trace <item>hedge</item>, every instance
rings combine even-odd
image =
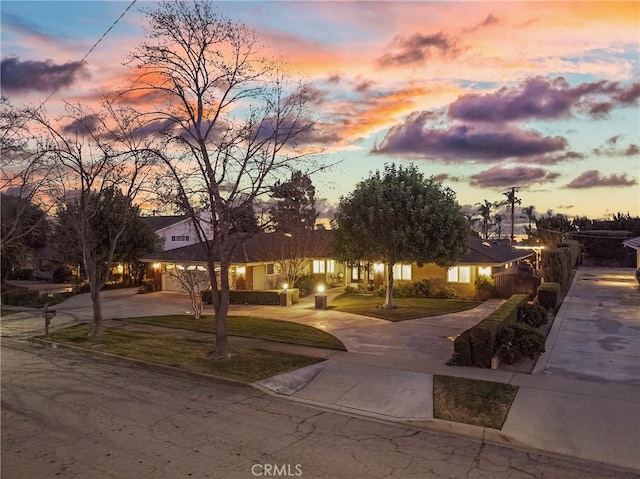
[[[563,242],[558,244],[558,248],[566,247],[569,248],[570,253],[571,257],[571,268],[578,266],[581,255],[581,250],[582,248],[580,242],[576,240],[564,240]]]
[[[541,306],[547,309],[554,309],[558,306],[560,299],[561,291],[561,287],[559,283],[555,282],[546,282],[541,284],[537,291],[537,303]]]
[[[496,352],[496,339],[499,332],[504,326],[516,323],[520,306],[528,303],[528,294],[517,294],[508,299],[496,310],[490,314],[482,321],[464,332],[454,340],[454,357],[453,362],[457,365],[465,366],[490,367],[492,358]]]
[[[19,290],[15,291],[8,291],[1,294],[1,298],[2,304],[14,306],[39,307],[45,306],[45,304],[52,305],[58,304],[64,300],[64,297],[59,294],[46,294],[40,295],[38,291],[24,291]]]
[[[230,304],[245,304],[268,305],[280,305],[280,295],[283,290],[229,290],[229,300]],[[202,293],[202,301],[212,305],[212,290],[207,290]],[[292,303],[296,303],[299,302],[299,290],[294,288],[286,290],[292,295]]]
[[[567,289],[573,268],[571,262],[572,255],[571,250],[568,246],[559,248],[542,251],[542,264],[544,279],[547,282],[553,282],[560,283],[563,292]]]

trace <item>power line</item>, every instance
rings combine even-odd
[[[91,47],[85,54],[79,62],[81,65],[86,59],[109,33],[131,8],[135,4],[137,0],[132,0],[131,2],[121,14],[109,27],[95,43]],[[60,86],[57,86],[40,105],[40,108],[45,105],[52,96],[59,90]]]

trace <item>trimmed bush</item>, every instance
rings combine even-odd
[[[229,293],[229,300],[230,304],[245,304],[268,305],[280,305],[280,294],[283,290],[231,290]],[[212,290],[207,290],[202,292],[202,301],[208,304],[212,304]],[[299,302],[299,289],[289,289],[288,291],[292,296],[292,303],[296,303]]]
[[[497,354],[501,361],[507,364],[514,364],[526,358],[536,360],[545,350],[545,337],[537,330],[529,326],[522,324],[512,324],[503,328],[498,332],[496,340]]]
[[[572,259],[571,249],[568,247],[564,247],[560,248],[552,249],[542,251],[542,266],[545,281],[559,283],[563,292],[567,289],[571,275],[572,270],[571,257]]]
[[[525,304],[519,307],[517,322],[523,324],[530,326],[534,328],[538,328],[544,325],[548,322],[546,309],[538,304]]]
[[[33,280],[33,269],[21,269],[14,272],[10,275],[10,279],[17,280]]]
[[[471,332],[471,328],[465,331],[454,340],[454,355],[451,361],[451,364],[461,366],[473,366],[472,358],[471,341],[472,343]]]
[[[546,282],[541,284],[537,291],[537,303],[541,306],[546,309],[555,309],[558,305],[560,300],[561,290],[560,284],[555,282]]]
[[[357,288],[351,286],[347,286],[344,288],[344,292],[347,294],[352,294],[356,292],[357,290]]]
[[[528,302],[528,294],[517,294],[512,296],[507,300],[496,310],[486,317],[484,321],[495,321],[505,323],[515,323],[518,318],[518,311],[520,307]]]
[[[581,250],[582,248],[580,242],[576,240],[565,240],[557,245],[558,248],[565,247],[569,248],[570,252],[571,262],[571,268],[578,266],[581,254]]]
[[[502,323],[485,319],[471,329],[471,338],[472,364],[477,367],[487,368],[491,367],[491,360],[496,352],[496,339],[499,332],[504,326]]]
[[[52,305],[62,302],[65,299],[59,294],[55,294],[47,295],[49,294],[40,295],[38,291],[32,291],[17,290],[13,291],[8,291],[1,294],[2,304],[15,306],[38,307],[44,307],[45,304]]]

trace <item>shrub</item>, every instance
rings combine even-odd
[[[571,250],[567,247],[552,249],[542,251],[542,267],[545,281],[560,283],[562,291],[565,291],[568,286],[571,275],[572,268],[571,261]]]
[[[504,323],[515,323],[518,318],[518,311],[520,307],[528,302],[528,295],[524,294],[517,294],[512,296],[507,300],[497,309],[486,317],[484,321],[494,321]]]
[[[557,245],[559,248],[564,247],[569,248],[570,252],[570,262],[572,268],[578,265],[581,254],[581,250],[582,248],[580,242],[576,240],[565,240]]]
[[[416,297],[416,290],[414,285],[412,282],[404,280],[398,280],[394,282],[393,291],[395,297],[401,298],[412,297]]]
[[[471,339],[471,330],[469,329],[460,334],[454,341],[454,355],[451,361],[451,365],[464,366],[473,366],[472,360]]]
[[[139,288],[139,292],[141,293],[145,293],[154,292],[155,290],[155,281],[152,279],[144,279],[141,284]],[[203,295],[203,299],[204,301],[204,297]]]
[[[38,307],[43,307],[45,304],[50,305],[58,304],[65,299],[59,294],[46,294],[40,295],[38,291],[32,291],[17,290],[13,291],[9,291],[2,293],[1,298],[3,304],[15,306]]]
[[[280,294],[283,290],[231,290],[229,293],[229,302],[232,304],[247,304],[270,305],[280,305]],[[202,301],[208,304],[212,304],[212,290],[206,290],[201,293],[202,297]],[[299,290],[295,289],[289,289],[288,291],[292,296],[292,303],[297,303],[299,300]]]
[[[538,328],[544,325],[548,322],[546,309],[538,304],[525,304],[520,306],[518,313],[518,322],[535,328]]]
[[[313,294],[314,290],[315,280],[313,275],[305,275],[297,280],[294,284],[294,288],[298,288],[300,297],[304,297]]]
[[[59,267],[54,270],[52,279],[53,283],[66,283],[71,280],[73,276],[72,272],[69,267],[64,265]]]
[[[518,362],[525,358],[536,360],[545,350],[545,337],[537,330],[529,326],[521,324],[512,324],[500,329],[496,338],[497,353],[501,361],[507,364],[513,364]]]
[[[436,296],[437,298],[444,299],[454,299],[458,297],[459,295],[458,293],[453,287],[445,285],[437,291]]]
[[[21,269],[16,271],[11,274],[11,279],[16,280],[33,280],[33,269]]]
[[[433,279],[423,279],[414,283],[415,294],[419,297],[432,298],[436,296],[438,287],[436,283]]]
[[[347,286],[344,288],[344,292],[347,294],[352,294],[356,292],[357,290],[357,288],[351,286]]]
[[[502,323],[485,319],[471,329],[471,334],[472,364],[477,367],[488,368],[491,366],[491,360],[496,352],[496,341],[497,335],[503,327]]]
[[[491,277],[484,275],[479,275],[475,281],[475,286],[478,293],[480,297],[485,298],[490,298],[495,288],[495,281]]]
[[[537,303],[541,306],[546,309],[555,309],[558,305],[560,300],[561,288],[559,283],[553,282],[545,282],[538,288],[537,293]]]

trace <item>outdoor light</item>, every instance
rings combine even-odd
[[[157,270],[160,269],[161,265],[161,263],[153,263],[153,269]]]
[[[237,268],[236,271],[238,275],[244,275],[246,271],[246,268],[243,266],[241,266]]]
[[[317,291],[319,294],[323,294],[325,291],[325,286],[321,284],[317,286]]]
[[[284,283],[283,286],[284,291],[286,292],[288,288],[288,283]]]

